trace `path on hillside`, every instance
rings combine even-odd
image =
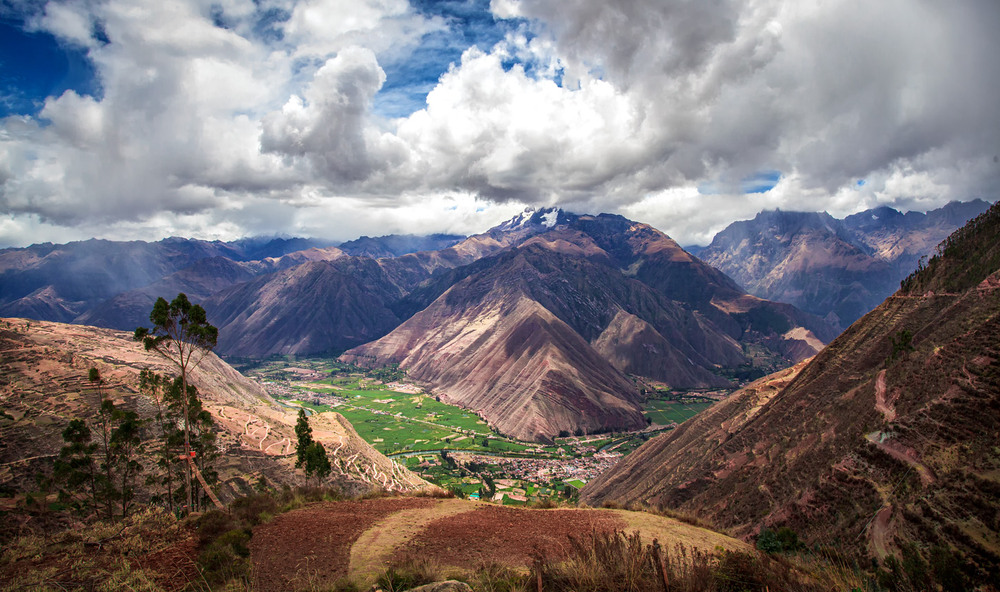
[[[426,557],[441,565],[470,571],[483,564],[498,563],[525,570],[536,551],[553,560],[565,555],[570,535],[580,537],[596,532],[638,531],[650,543],[654,537],[671,549],[678,543],[712,552],[717,548],[748,549],[741,541],[660,516],[622,510],[562,508],[544,510],[516,508],[466,500],[407,497],[387,497],[367,500],[319,503],[280,515],[255,529],[250,544],[254,575],[253,590],[262,592],[331,588],[337,580],[348,577],[365,587],[371,584],[389,562],[411,556]]]

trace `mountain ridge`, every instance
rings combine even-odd
[[[824,212],[761,211],[751,220],[735,222],[716,235],[709,246],[693,249],[697,256],[728,274],[750,293],[766,299],[785,302],[824,318],[838,326],[845,327],[862,316],[895,291],[900,281],[916,268],[920,258],[932,255],[935,246],[968,220],[986,210],[990,205],[980,200],[952,202],[941,208],[926,213],[912,212],[903,213],[885,206],[857,213],[839,220]]]

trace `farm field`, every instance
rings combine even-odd
[[[573,498],[584,483],[656,434],[682,422],[709,407],[714,401],[695,395],[663,393],[646,401],[643,410],[652,427],[642,432],[558,437],[553,445],[519,441],[495,433],[475,412],[445,403],[406,380],[405,373],[392,367],[366,372],[327,358],[289,358],[271,359],[242,367],[241,371],[261,382],[278,401],[314,412],[336,411],[349,420],[360,436],[380,452],[390,456],[427,479],[464,497],[488,499],[507,505],[524,505],[543,498]]]
[[[683,401],[656,399],[650,399],[644,403],[644,415],[651,420],[653,424],[666,425],[673,423],[680,424],[708,408],[714,403],[709,401]]]

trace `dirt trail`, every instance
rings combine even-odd
[[[886,556],[889,552],[889,521],[892,515],[893,509],[891,505],[885,505],[877,514],[871,528],[871,539],[872,549],[877,557],[881,558]]]
[[[254,567],[252,589],[261,592],[282,592],[290,590],[332,588],[336,581],[348,575],[351,548],[362,533],[395,512],[434,504],[434,500],[426,498],[385,498],[373,500],[318,504],[283,514],[255,529],[250,543],[251,561]]]
[[[876,400],[875,407],[884,417],[887,422],[894,422],[897,416],[893,402],[888,401],[886,395],[886,370],[882,369],[877,376],[875,385],[876,393]]]
[[[931,485],[935,480],[934,474],[929,467],[920,462],[914,451],[900,442],[891,439],[881,432],[874,432],[866,435],[867,440],[875,445],[878,449],[907,464],[917,471],[923,486]]]
[[[520,509],[467,500],[395,497],[356,501],[321,503],[277,516],[270,522],[255,528],[250,547],[254,573],[253,590],[266,591],[331,588],[338,579],[349,577],[364,588],[371,584],[387,563],[413,555],[430,558],[444,568],[470,570],[487,563],[504,563],[516,569],[527,569],[536,550],[555,560],[565,553],[569,536],[583,537],[593,532],[638,531],[650,543],[654,537],[669,546],[677,543],[711,552],[717,548],[750,549],[740,541],[664,517],[620,510],[586,509]]]

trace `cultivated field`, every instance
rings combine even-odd
[[[646,402],[645,413],[651,425],[646,431],[616,434],[573,435],[557,439],[550,445],[520,441],[496,433],[473,411],[440,402],[437,396],[406,380],[405,373],[395,368],[368,372],[324,358],[280,358],[242,368],[243,372],[261,381],[272,395],[290,407],[301,407],[315,413],[334,410],[348,419],[363,439],[428,480],[454,491],[457,495],[487,498],[506,504],[522,505],[541,498],[572,498],[587,481],[657,433],[673,427],[709,407],[714,401],[701,394],[658,392]]]

